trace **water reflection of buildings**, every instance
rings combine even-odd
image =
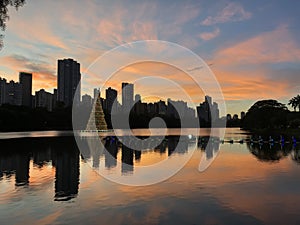
[[[209,136],[205,136],[203,137],[199,137],[198,140],[198,148],[199,148],[204,151],[205,151],[206,155],[206,159],[211,159],[217,154],[220,149],[220,143],[221,143],[219,138],[215,137],[210,139],[210,137]]]
[[[159,154],[165,154],[167,150],[168,156],[172,154],[184,154],[188,152],[189,140],[187,137],[179,138],[179,136],[170,136],[166,139],[159,136],[148,137],[146,141],[140,141],[147,137],[138,137],[138,139],[127,136],[123,136],[119,138],[110,136],[102,140],[103,148],[95,145],[100,144],[98,139],[93,139],[89,137],[81,140],[84,145],[89,147],[83,149],[81,152],[83,158],[92,162],[92,166],[95,168],[100,168],[100,163],[104,162],[105,169],[109,170],[117,167],[118,157],[119,157],[122,163],[121,166],[121,173],[124,175],[129,174],[134,172],[134,167],[135,163],[140,162],[142,163],[142,157],[145,152],[153,152]]]
[[[168,156],[169,156],[174,153],[183,154],[187,153],[188,149],[188,139],[183,136],[181,140],[179,136],[173,136],[168,138]]]
[[[128,173],[133,172],[133,164],[134,166],[133,160],[134,150],[131,149],[124,145],[122,145],[122,174],[124,174]]]
[[[70,149],[62,149],[62,151],[56,152],[56,156],[53,162],[52,162],[56,169],[55,178],[56,176],[55,183],[55,200],[58,201],[65,201],[69,200],[73,198],[78,194],[79,178],[79,156],[78,151],[74,151],[73,149],[69,150]]]
[[[105,143],[105,147],[106,151],[104,151],[105,161],[105,167],[108,168],[112,168],[116,167],[117,163],[118,145],[117,141],[115,140],[107,140]]]
[[[25,185],[29,183],[29,171],[30,159],[29,155],[23,152],[19,152],[16,154],[12,154],[14,155],[8,154],[0,157],[0,178],[2,178],[5,176],[9,178],[14,174],[15,176],[15,185],[17,186],[21,186]]]
[[[46,141],[42,139],[30,141],[26,140],[1,141],[0,166],[0,178],[12,179],[11,178],[13,174],[15,177],[15,185],[18,186],[30,185],[29,181],[30,167],[30,161],[33,161],[33,166],[40,169],[52,162],[52,166],[55,167],[55,200],[68,200],[74,197],[78,194],[79,182],[79,152],[75,143],[74,139],[68,138],[64,138],[63,140],[59,140],[56,138],[50,139]]]

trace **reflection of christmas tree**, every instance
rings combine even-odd
[[[100,95],[99,95],[93,108],[88,122],[86,130],[107,130],[107,125],[105,120],[105,116],[103,111],[100,99]]]

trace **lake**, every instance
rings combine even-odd
[[[115,137],[103,138],[102,141],[107,151],[94,152],[90,149],[85,152],[79,150],[71,132],[29,132],[0,134],[0,224],[157,224],[259,224],[300,224],[300,145],[273,143],[249,143],[250,135],[235,128],[228,128],[223,141],[216,136],[211,144],[207,142],[210,132],[206,129],[202,129],[199,136],[194,134],[196,138],[187,138],[182,144],[178,144],[178,129],[168,129],[168,136],[159,145],[152,148],[146,147],[141,151],[131,149],[121,144]],[[166,160],[178,161],[189,155],[187,163],[173,176],[156,184],[144,186],[130,186],[118,184],[100,176],[99,172],[122,179],[126,182],[139,173],[139,169]],[[199,164],[202,158],[215,160],[202,172],[199,171]],[[134,134],[138,136],[149,135],[146,130],[135,130]],[[90,137],[82,137],[82,141],[88,141]],[[184,132],[189,136],[191,129]],[[120,139],[126,139],[127,132]],[[178,151],[173,150],[178,146]],[[153,173],[164,173],[161,171]]]

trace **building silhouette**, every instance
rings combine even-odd
[[[80,70],[80,64],[74,60],[70,58],[68,59],[58,60],[58,68],[57,72],[58,76],[58,101],[63,102],[66,106],[70,106],[74,103],[73,102],[77,104],[80,102],[81,90],[80,81],[81,77]],[[79,90],[76,94],[77,85],[79,89]]]
[[[0,77],[0,105],[4,104],[5,102],[6,83],[6,79]]]
[[[136,94],[135,97],[135,103],[141,101],[141,95],[140,94]]]
[[[217,120],[219,119],[219,110],[218,105],[216,102],[212,102],[212,98],[209,96],[205,96],[205,101],[198,106],[197,109],[197,114],[200,121],[201,122],[209,123],[213,122],[212,119]]]
[[[90,95],[86,94],[82,96],[82,105],[87,108],[91,108],[92,106],[92,97]]]
[[[110,86],[107,90],[106,88],[106,109],[109,114],[113,113],[112,112],[116,113],[117,109],[117,101],[114,105],[114,103],[117,98],[117,90],[113,89]]]
[[[127,112],[130,111],[133,106],[134,100],[133,101],[134,95],[134,85],[129,83],[122,83],[122,102],[123,112]]]
[[[94,88],[94,96],[93,97],[95,101],[98,97],[100,94],[100,98],[101,96],[100,88]]]
[[[165,115],[167,112],[167,106],[165,102],[165,101],[160,100],[158,103],[158,114],[163,115]]]
[[[189,117],[194,118],[195,116],[195,111],[192,109],[188,107],[187,102],[185,102],[181,100],[176,101],[172,100],[170,98],[167,100],[167,104],[168,102],[166,113],[167,111],[167,115],[177,119],[183,118],[187,118]],[[161,103],[158,103],[158,111],[159,109],[159,104],[164,108],[164,102],[161,101]]]
[[[48,92],[47,92],[43,89],[40,90],[35,92],[35,105],[33,106],[38,107],[47,108],[48,111],[52,111],[53,109],[53,99],[54,95]]]
[[[22,105],[22,85],[20,83],[12,81],[10,81],[10,82],[6,84],[5,97],[5,102],[3,103],[9,103],[7,104],[15,105],[19,106]]]
[[[58,95],[56,87],[54,90],[53,88],[53,101],[52,105],[53,103],[53,108],[56,108],[57,104],[57,101]]]
[[[211,107],[211,117],[215,119],[214,120],[220,119],[219,118],[219,111],[218,104],[215,102],[214,101]]]
[[[17,82],[11,81],[8,84],[5,79],[0,78],[0,105],[5,104],[17,105],[18,106],[22,105],[22,86],[21,84]]]
[[[22,105],[25,106],[32,107],[32,75],[31,73],[21,72],[19,74],[19,81],[22,87],[22,93],[21,91],[22,101]]]

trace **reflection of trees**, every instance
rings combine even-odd
[[[268,162],[275,162],[280,160],[283,158],[288,156],[291,152],[292,147],[291,145],[287,145],[273,144],[274,145],[267,144],[251,143],[247,143],[247,146],[249,150],[255,157],[261,161]]]

